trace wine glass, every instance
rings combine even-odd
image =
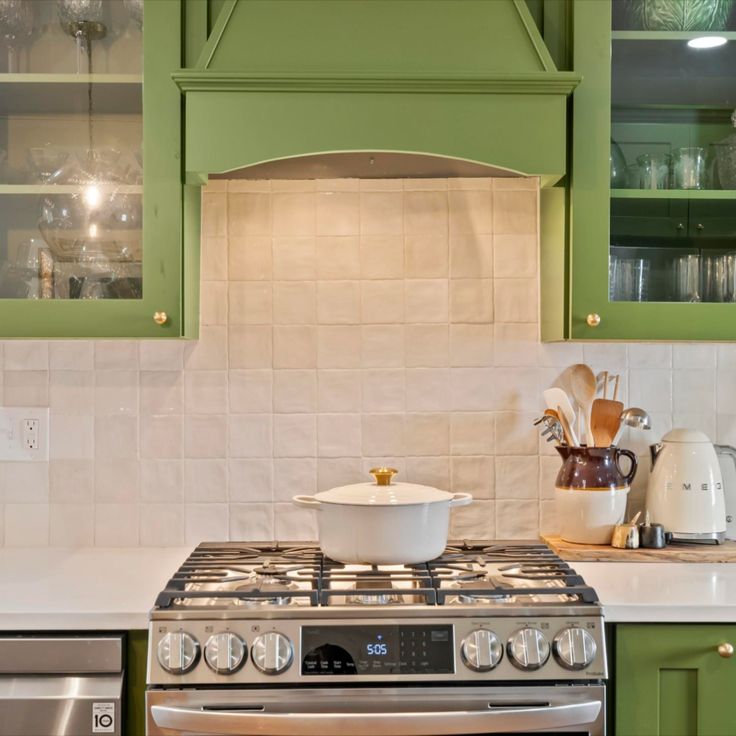
[[[127,10],[139,29],[142,30],[143,24],[143,0],[123,0],[124,5]]]
[[[91,74],[91,41],[103,38],[107,32],[107,28],[103,21],[103,0],[57,0],[57,9],[60,23],[64,31],[75,39],[77,50],[77,73],[81,73],[83,69],[83,57],[87,55],[87,72]]]
[[[17,53],[15,45],[16,41],[27,38],[31,35],[33,24],[32,5],[31,0],[0,0],[0,30],[7,44],[8,54],[8,73],[17,73]]]

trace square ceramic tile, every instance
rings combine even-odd
[[[250,324],[270,325],[273,320],[273,294],[274,288],[271,282],[258,282],[250,281],[238,282],[234,281],[229,284],[228,291],[228,320],[229,325]]]
[[[504,387],[496,393],[495,409],[502,411],[539,411],[540,401],[540,379],[539,370],[535,367],[517,367],[513,368],[496,368],[493,372],[497,387]]]
[[[313,368],[317,366],[317,328],[313,326],[301,325],[279,325],[274,327],[273,368]]]
[[[404,232],[408,235],[432,235],[438,233],[446,233],[448,229],[448,199],[447,192],[441,191],[407,191],[404,195]]]
[[[406,480],[411,483],[416,483],[430,486],[449,491],[451,486],[449,457],[407,457],[406,462]]]
[[[317,190],[317,180],[297,180],[271,179],[271,192],[313,192]]]
[[[321,324],[360,324],[360,283],[356,281],[322,281],[317,283],[317,321]]]
[[[224,371],[196,371],[185,373],[185,411],[190,414],[221,414],[226,412],[228,401],[228,374]]]
[[[489,278],[494,275],[494,237],[490,234],[464,233],[451,233],[449,239],[450,274],[452,278]]]
[[[405,240],[405,274],[407,278],[447,278],[449,271],[449,252],[447,235],[442,233],[430,235],[406,235]]]
[[[466,413],[452,413],[450,420],[450,452],[454,455],[491,455],[494,451],[494,414],[487,412],[468,412]]]
[[[631,368],[648,368],[652,367],[665,368],[672,368],[672,354],[673,346],[668,344],[654,343],[632,343],[627,346],[628,354],[628,366]]]
[[[457,508],[452,510],[451,518],[450,535],[452,539],[491,539],[495,537],[495,503],[491,501],[475,501],[471,505]]]
[[[524,235],[502,234],[496,234],[493,239],[494,245],[493,261],[494,265],[494,275],[498,277],[519,278],[525,277],[532,278],[537,275],[538,251],[538,242],[535,234]]]
[[[495,278],[494,283],[494,312],[496,322],[514,323],[519,322],[534,323],[538,321],[538,307],[537,284],[535,279],[509,278]]]
[[[448,281],[444,279],[418,279],[418,280],[405,280],[405,299],[406,321],[412,323],[435,323],[446,322],[448,318]]]
[[[259,281],[270,280],[273,275],[273,265],[272,242],[270,237],[254,236],[243,238],[229,238],[228,261],[229,265],[228,270],[230,282],[238,280],[254,280]]]
[[[318,408],[320,412],[357,412],[361,410],[362,403],[361,372],[357,370],[327,369],[318,371]]]
[[[183,500],[183,466],[181,461],[169,459],[149,459],[140,461],[140,498],[143,503],[177,503]]]
[[[405,421],[405,444],[407,454],[415,456],[432,456],[447,455],[449,451],[450,422],[448,413],[419,413],[417,414],[407,414]]]
[[[229,532],[228,504],[185,504],[184,537],[186,545],[198,545],[202,540],[217,541],[227,541]]]
[[[90,341],[78,340],[69,340],[67,341],[53,341],[48,344],[49,356],[49,369],[54,370],[77,370],[82,371],[91,370],[94,366],[94,343]]]
[[[182,377],[181,371],[141,371],[139,375],[140,387],[140,413],[157,415],[182,413],[183,402]],[[186,376],[193,376],[200,372],[189,372]],[[205,370],[204,375],[210,375]]]
[[[142,504],[140,508],[139,527],[140,544],[144,546],[182,546],[184,542],[184,505],[172,504]]]
[[[6,503],[48,503],[50,494],[49,485],[49,463],[43,462],[32,463],[20,462],[6,462],[0,472],[0,476],[4,475],[4,492],[3,496]]]
[[[493,180],[492,178],[482,177],[453,177],[447,180],[448,190],[492,190]]]
[[[486,456],[465,456],[451,458],[451,490],[456,493],[471,493],[474,499],[490,499],[494,497],[494,458]]]
[[[360,457],[334,458],[325,457],[318,460],[317,473],[317,490],[322,491],[341,486],[364,481],[365,477],[362,468],[362,461]]]
[[[273,505],[266,503],[246,503],[244,504],[231,504],[229,512],[229,535],[231,540],[259,540],[266,541],[274,539],[274,516]]]
[[[229,193],[252,192],[258,192],[267,193],[271,191],[271,180],[264,179],[262,180],[239,180],[235,179],[227,181],[227,190]],[[209,184],[211,184],[213,180],[211,178]]]
[[[229,499],[231,503],[249,503],[254,502],[271,503],[273,499],[273,461],[269,458],[251,458],[247,459],[230,459],[228,463],[228,477]]]
[[[290,192],[288,193],[273,193],[272,198],[273,224],[273,235],[278,236],[305,235],[314,235],[316,231],[316,195],[311,192]]]
[[[49,450],[50,459],[90,459],[94,457],[94,417],[88,416],[52,414],[50,419]]]
[[[273,242],[273,278],[277,280],[293,280],[297,281],[314,280],[316,273],[316,245],[314,236],[293,236],[291,237],[274,237]]]
[[[138,417],[122,415],[96,416],[94,427],[95,435],[95,459],[138,458]]]
[[[715,370],[704,368],[700,369],[676,370],[672,373],[673,382],[673,411],[677,413],[702,413],[715,414],[716,404]]]
[[[441,178],[406,178],[401,180],[405,191],[444,191],[448,189],[448,180]]]
[[[403,197],[402,192],[369,192],[365,191],[360,193],[360,234],[364,236],[387,235],[401,235],[403,231]]]
[[[277,414],[273,416],[274,430],[274,457],[315,457],[317,446],[317,427],[315,414]]]
[[[267,236],[271,234],[271,196],[266,193],[229,193],[228,198],[228,237],[233,238],[248,236]]]
[[[95,401],[95,414],[100,415],[134,415],[139,413],[139,374],[134,371],[105,370],[96,372],[94,395]]]
[[[359,242],[360,256],[360,276],[364,279],[398,279],[404,277],[404,238],[400,235],[362,235]]]
[[[5,509],[5,547],[46,547],[49,543],[49,506],[45,504],[6,504]]]
[[[316,320],[316,290],[314,282],[273,282],[273,324],[314,324]]]
[[[360,275],[360,253],[359,238],[355,236],[323,236],[316,239],[316,278],[322,280],[358,279]]]
[[[533,422],[540,412],[499,412],[495,416],[496,455],[536,455],[538,450],[538,441],[539,433]]]
[[[317,524],[314,513],[310,510],[298,508],[289,503],[278,503],[274,505],[275,525],[275,537],[279,539],[300,540],[309,541],[317,538]]]
[[[467,190],[463,191],[449,191],[449,228],[451,233],[463,233],[486,234],[493,232],[493,196],[490,191],[481,190],[477,191]]]
[[[228,340],[228,333],[225,326],[201,326],[198,340],[187,343],[184,353],[184,368],[190,370],[219,370],[227,368]]]
[[[273,364],[273,328],[269,325],[233,325],[228,328],[228,346],[229,368],[270,368]]]
[[[313,494],[316,490],[316,460],[312,458],[275,458],[274,463],[274,497],[276,501],[291,501],[294,495],[303,494]]]
[[[169,416],[142,416],[140,420],[140,453],[142,458],[161,459],[182,457],[182,439],[183,433],[182,418],[179,414]]]
[[[535,500],[497,500],[495,503],[496,517],[495,538],[500,539],[536,539],[539,534],[539,503]]]
[[[494,327],[494,356],[495,364],[499,366],[535,366],[539,364],[538,357],[539,336],[537,324],[511,323],[496,323]]]
[[[49,508],[49,545],[53,547],[81,547],[92,546],[94,539],[94,506],[90,504],[52,504]]]
[[[361,418],[360,414],[319,414],[318,419],[318,454],[319,458],[330,457],[356,457],[361,454],[362,440]]]
[[[403,414],[364,414],[362,418],[362,448],[364,456],[403,455],[405,451],[404,430],[404,423],[405,419]]]
[[[29,370],[27,371],[6,371],[4,377],[4,405],[9,406],[49,406],[49,371],[44,371]],[[83,405],[77,413],[85,413]]]
[[[122,504],[107,503],[103,504],[95,504],[94,515],[94,546],[109,547],[124,547],[137,546],[139,542],[139,508],[137,504]]]
[[[408,411],[446,411],[449,407],[449,368],[413,368],[406,370],[406,407]]]
[[[360,179],[356,178],[337,178],[335,179],[321,179],[315,180],[315,187],[318,192],[357,192],[360,188]]]
[[[317,331],[317,365],[321,368],[356,368],[360,366],[361,352],[361,328],[357,325],[344,326],[320,325]],[[308,366],[304,363],[303,367],[311,367],[312,363]]]
[[[189,459],[184,461],[184,495],[186,503],[221,503],[228,501],[227,465],[227,461],[223,459]]]
[[[317,409],[317,371],[312,369],[306,370],[290,369],[292,370],[277,370],[273,372],[273,410],[277,413],[314,413]]]
[[[94,471],[94,503],[137,503],[139,496],[139,468],[137,460],[125,459],[114,459],[106,460],[96,459]]]
[[[196,458],[222,458],[226,456],[227,450],[227,418],[223,415],[185,415],[183,423],[183,449],[185,457]]]
[[[361,365],[365,368],[399,368],[405,366],[404,339],[404,325],[364,325],[361,329]]]
[[[359,194],[355,192],[326,191],[318,193],[316,197],[316,231],[318,235],[336,236],[357,235],[360,230],[360,217]]]
[[[92,503],[94,486],[94,462],[90,460],[66,460],[60,459],[49,462],[49,502],[53,504],[60,504],[64,503],[77,504]]]
[[[450,397],[451,409],[455,411],[484,411],[496,408],[496,387],[503,385],[497,383],[493,368],[451,368],[450,373]]]
[[[664,370],[656,369],[633,369],[629,371],[629,400],[631,405],[645,407],[648,412],[670,412],[672,408],[672,373],[668,370]]]
[[[119,370],[136,370],[139,366],[139,343],[132,341],[108,340],[101,340],[94,343],[94,366],[96,369]],[[7,362],[7,350],[6,352],[6,364]]]
[[[489,366],[493,364],[494,355],[493,326],[489,324],[453,324],[449,326],[450,344],[450,365],[460,367]]]
[[[273,450],[273,418],[271,414],[245,414],[243,415],[230,415],[228,419],[229,431],[229,454],[230,458],[247,457],[270,457]]]
[[[157,341],[151,340],[140,342],[140,366],[141,370],[145,370],[154,371],[161,370],[165,371],[170,370],[176,371],[182,369],[183,363],[184,343],[177,341]]]
[[[200,272],[200,279],[210,281],[220,281],[227,280],[228,276],[228,241],[226,237],[207,236],[203,235],[201,239]]]
[[[362,404],[364,412],[395,412],[404,410],[406,399],[405,373],[403,369],[370,369],[363,371],[362,390]]]
[[[716,362],[716,345],[690,343],[686,344],[676,344],[672,346],[673,354],[673,366],[675,370],[682,369],[702,370],[705,371],[714,369]]]
[[[493,195],[494,227],[494,234],[533,234],[537,232],[538,212],[536,191],[500,191],[496,190]]]
[[[399,280],[377,280],[375,281],[362,281],[360,285],[361,291],[361,319],[363,324],[393,324],[404,320],[404,282]]]
[[[17,341],[6,341],[4,347],[4,370],[9,371],[17,371],[36,370],[47,371],[49,367],[49,352],[48,343],[42,341],[24,340]]]
[[[405,328],[405,350],[407,367],[446,367],[449,363],[449,329],[447,324],[408,324]]]
[[[202,224],[202,234],[206,236],[227,236],[227,194],[218,192],[203,192],[201,200]]]
[[[530,498],[537,499],[539,494],[538,484],[539,480],[539,459],[535,456],[496,456],[495,469],[495,493],[497,499],[511,498],[515,499]]]
[[[499,177],[492,179],[492,188],[495,190],[526,190],[537,191],[540,186],[540,181],[539,177],[527,177],[511,176],[509,177]]]
[[[259,413],[270,412],[273,407],[272,393],[273,371],[269,370],[232,370],[228,372],[229,412],[234,413]]]
[[[627,366],[627,347],[625,344],[611,343],[585,343],[583,347],[584,361],[597,373],[603,370],[607,370],[611,372],[624,371]],[[650,363],[643,367],[652,367]]]

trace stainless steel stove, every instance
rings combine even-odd
[[[387,566],[344,565],[324,557],[317,547],[283,544],[204,543],[197,547],[161,592],[151,613],[147,698],[149,734],[235,734],[340,736],[433,736],[441,734],[560,733],[602,736],[605,732],[605,682],[607,671],[602,612],[594,590],[566,563],[541,544],[518,542],[488,543],[452,543],[440,557],[426,564]]]

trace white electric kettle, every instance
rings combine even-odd
[[[726,519],[722,474],[715,448],[707,436],[698,430],[686,429],[674,429],[665,435],[661,442],[650,447],[652,464],[647,491],[646,505],[652,522],[663,524],[666,531],[671,532],[675,541],[707,543],[721,543],[725,541]]]

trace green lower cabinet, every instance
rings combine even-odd
[[[733,700],[736,695],[736,658],[719,656],[718,645],[736,642],[736,625],[716,624],[693,625],[683,624],[638,624],[616,626],[615,709],[615,736],[734,736],[736,732],[736,711]]]
[[[125,736],[142,736],[145,732],[145,725],[146,719],[145,706],[146,673],[148,632],[144,630],[128,631],[126,653],[126,684],[125,707]]]

